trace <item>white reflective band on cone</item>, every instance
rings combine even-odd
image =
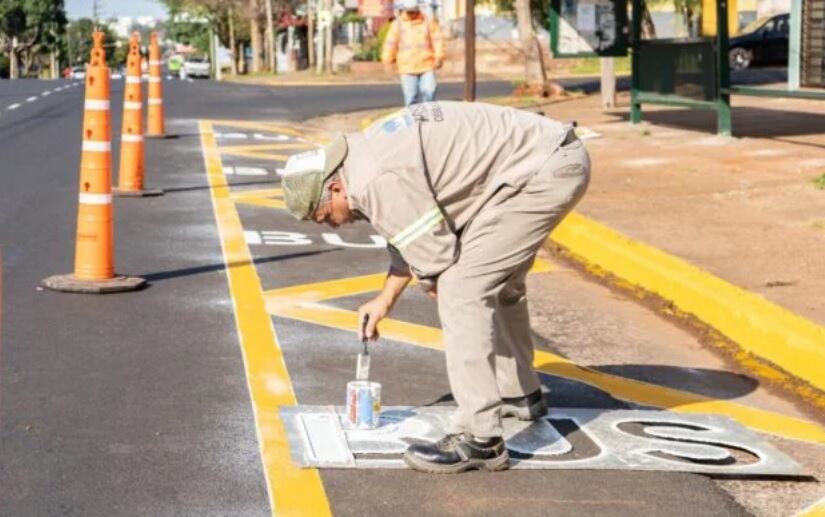
[[[85,100],[84,107],[85,110],[106,111],[110,109],[110,102],[107,100]]]
[[[79,193],[79,203],[83,204],[92,205],[104,205],[112,203],[112,198],[111,194],[82,193]]]
[[[150,66],[160,66],[162,63],[162,61],[154,60],[150,60],[149,63]]]
[[[122,138],[121,137],[122,142],[142,142],[144,139],[142,135],[124,134],[123,133]]]
[[[127,76],[126,81],[127,84],[140,84],[142,79],[138,76]]]
[[[124,104],[124,109],[129,110],[140,110],[142,107],[142,103],[137,101],[125,101]]]
[[[159,105],[163,104],[163,100],[161,99],[148,99],[148,104],[153,105]]]
[[[108,152],[111,150],[111,146],[110,142],[96,141],[90,141],[84,140],[82,143],[82,151],[99,152]]]
[[[150,83],[159,83],[161,82],[161,78],[159,77],[150,77],[149,80]]]

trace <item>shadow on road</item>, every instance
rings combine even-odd
[[[235,261],[227,264],[221,263],[190,267],[158,272],[139,275],[148,282],[153,282],[224,270],[229,268],[249,265],[251,263],[255,265],[307,257],[338,251],[339,248],[331,249],[294,253],[290,254],[256,258],[251,261]]]

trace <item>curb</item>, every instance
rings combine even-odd
[[[223,82],[238,84],[258,86],[281,87],[309,87],[316,86],[320,87],[337,86],[364,86],[387,85],[398,85],[399,81],[397,78],[391,79],[353,81],[304,81],[300,80],[292,81],[283,81],[263,82],[240,80],[225,76]],[[577,74],[557,76],[553,77],[554,80],[569,79],[596,79],[600,78],[600,74]],[[514,79],[490,77],[488,78],[481,78],[476,81],[481,82],[489,82],[493,81],[506,82],[512,82]],[[439,80],[439,84],[463,84],[463,79],[446,79]],[[629,74],[624,73],[615,75],[617,79],[629,77]]]
[[[744,351],[770,362],[794,377],[821,391],[825,390],[825,328],[797,315],[762,297],[732,284],[700,269],[681,259],[625,236],[574,211],[569,214],[551,235],[550,240],[565,248],[580,262],[592,269],[597,268],[672,302],[679,310],[692,315],[733,341]]]

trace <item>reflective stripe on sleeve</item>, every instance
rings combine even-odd
[[[408,245],[431,229],[443,220],[443,215],[437,206],[426,213],[392,238],[389,243],[400,250],[404,248]]]

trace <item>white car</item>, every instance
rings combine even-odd
[[[70,75],[72,79],[81,80],[85,80],[86,71],[85,66],[76,66],[71,69],[71,73]]]
[[[198,77],[209,78],[211,74],[211,68],[209,59],[206,57],[192,57],[185,61],[180,70],[180,77],[183,79],[190,77]]]

